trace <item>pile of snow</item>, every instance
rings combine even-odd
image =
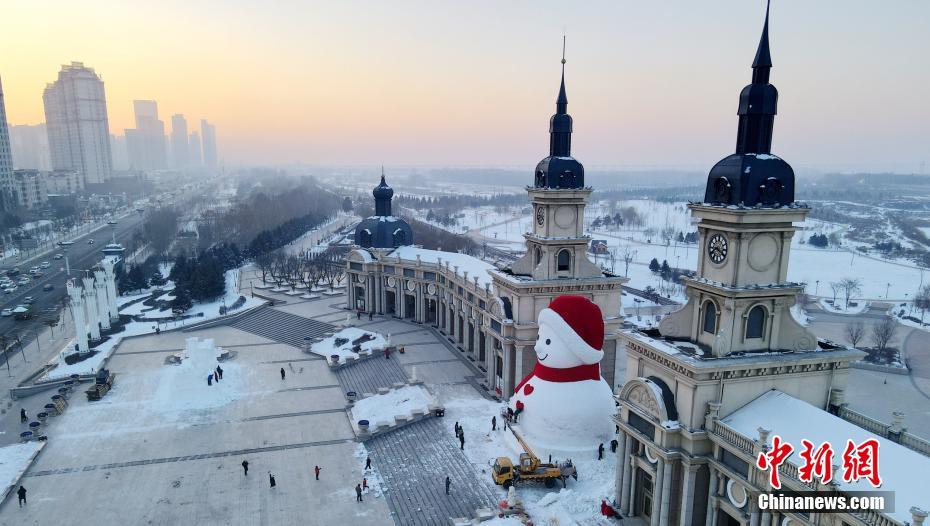
[[[242,393],[242,376],[239,364],[229,361],[218,364],[217,357],[222,350],[216,346],[213,338],[203,339],[193,337],[186,339],[186,347],[182,354],[181,364],[163,367],[159,372],[158,387],[149,405],[149,410],[166,415],[179,415],[184,412],[209,410],[224,406],[238,399]],[[208,386],[208,375],[213,373],[218,365],[223,369],[223,379]]]
[[[801,325],[805,327],[809,325],[810,319],[803,307],[799,304],[795,304],[795,305],[791,307],[790,312],[795,321],[796,321]]]
[[[385,394],[378,394],[357,401],[352,409],[352,414],[355,420],[368,420],[372,430],[380,425],[393,425],[396,416],[409,415],[412,411],[419,410],[425,413],[429,411],[429,406],[435,403],[434,397],[423,387],[419,385],[412,385],[389,391]]]
[[[363,491],[364,495],[373,494],[376,498],[380,498],[386,490],[381,476],[377,469],[373,468],[363,471],[363,476],[367,479],[368,489]],[[364,466],[366,460],[370,455],[363,443],[359,443],[356,448],[354,455],[361,466]],[[354,498],[355,494],[354,489],[350,488],[349,495]]]
[[[44,445],[45,442],[31,441],[29,442],[11,445],[0,448],[0,484],[5,494],[9,491],[12,486],[19,480],[23,473],[30,465],[34,457]]]
[[[327,359],[332,355],[339,355],[340,361],[344,361],[350,357],[358,357],[358,354],[352,350],[354,346],[353,342],[364,335],[368,335],[372,338],[364,342],[360,343],[360,352],[377,350],[385,348],[388,343],[386,338],[382,334],[367,331],[353,327],[347,327],[336,333],[332,336],[312,345],[310,349],[312,353],[322,356]],[[336,344],[336,339],[347,339],[348,341],[338,346]]]

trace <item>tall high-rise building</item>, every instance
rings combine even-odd
[[[0,208],[4,209],[8,209],[12,204],[13,165],[12,154],[5,111],[5,107],[2,86],[0,82]]]
[[[53,169],[76,170],[81,172],[87,184],[106,182],[112,175],[112,157],[104,86],[103,82],[93,69],[85,67],[82,62],[73,62],[69,65],[63,65],[56,81],[46,86],[43,97],[52,165]]]
[[[134,100],[133,104],[136,129],[125,129],[127,143],[129,168],[139,170],[160,169],[167,167],[167,157],[164,122],[158,119],[157,103],[153,100]]]
[[[113,170],[120,171],[124,171],[130,169],[127,139],[126,135],[120,136],[112,134],[110,136],[112,166]]]
[[[51,169],[51,164],[46,126],[43,122],[35,125],[13,125],[9,127],[9,134],[15,168],[47,171]]]
[[[182,168],[188,166],[188,135],[187,122],[183,114],[174,114],[172,118],[171,146],[173,165],[178,168]]]
[[[201,141],[199,133],[196,130],[190,133],[189,148],[189,157],[190,165],[199,167],[203,164],[202,157]]]
[[[202,118],[201,123],[201,130],[203,157],[203,162],[205,166],[211,169],[217,167],[217,153],[215,127],[206,120]]]

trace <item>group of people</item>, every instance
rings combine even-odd
[[[218,364],[215,369],[208,374],[207,381],[208,386],[212,386],[214,382],[218,383],[223,377],[223,370]]]
[[[362,311],[363,310],[359,309],[357,311],[357,319],[360,320],[362,315]],[[369,321],[373,320],[373,312],[369,312],[368,315],[368,317]]]
[[[363,502],[363,493],[367,493],[368,488],[367,479],[367,473],[371,471],[371,461],[370,457],[366,457],[364,471],[366,474],[361,483],[357,484],[355,488],[357,502]]]
[[[247,460],[243,460],[241,463],[243,470],[244,476],[248,476],[249,467],[250,465]],[[270,470],[268,473],[269,477],[269,484],[271,488],[275,488],[277,484],[273,474]],[[315,465],[314,470],[315,480],[320,480],[320,473],[322,469],[319,465]]]
[[[456,435],[460,442],[460,449],[464,451],[464,447],[465,441],[463,427],[456,421],[454,425],[454,431]]]

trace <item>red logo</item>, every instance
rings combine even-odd
[[[799,453],[805,464],[799,468],[799,477],[801,481],[811,483],[815,475],[825,484],[830,482],[833,477],[833,467],[832,463],[833,455],[833,451],[831,445],[827,442],[823,443],[814,451],[814,444],[806,439],[802,439],[803,450]]]
[[[778,467],[791,455],[794,450],[793,446],[786,442],[782,442],[780,436],[774,435],[773,437],[771,450],[760,452],[757,459],[757,467],[763,471],[770,470],[770,484],[775,489],[781,489],[781,484],[778,472]]]
[[[883,484],[879,474],[879,441],[871,437],[857,446],[853,440],[848,440],[842,456],[842,480],[850,484],[864,478],[877,488]],[[824,442],[816,447],[810,440],[802,439],[802,449],[798,454],[804,462],[799,468],[799,478],[802,482],[813,483],[816,476],[824,484],[833,481],[833,464],[834,452],[830,442]],[[770,483],[773,489],[781,489],[781,484],[777,468],[788,459],[794,450],[793,445],[782,441],[778,435],[773,435],[771,450],[759,453],[756,464],[759,470],[770,470]]]
[[[843,481],[848,482],[854,482],[862,478],[866,479],[876,488],[880,487],[882,481],[879,474],[879,449],[880,443],[875,438],[864,440],[858,447],[852,440],[848,440],[843,455]]]

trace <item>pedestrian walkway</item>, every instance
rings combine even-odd
[[[394,383],[407,381],[407,377],[401,363],[396,358],[388,359],[381,357],[372,357],[341,368],[336,371],[336,375],[345,392],[353,391],[357,393],[376,393],[379,387],[391,387]]]
[[[322,338],[327,333],[331,333],[336,329],[335,325],[284,312],[273,308],[259,308],[253,312],[235,319],[231,322],[229,326],[279,342],[303,349],[306,343],[304,338]]]
[[[490,474],[480,474],[464,455],[452,433],[451,423],[442,418],[428,418],[386,434],[368,440],[365,445],[388,489],[385,496],[398,526],[430,526],[440,524],[449,524],[452,517],[472,517],[478,508],[493,507],[498,498],[490,482]],[[444,483],[446,475],[451,478],[450,495],[446,496]]]

